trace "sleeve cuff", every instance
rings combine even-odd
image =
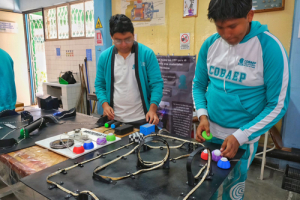
[[[103,103],[107,102],[109,104],[107,100],[106,99],[101,101],[100,100],[101,107],[103,104]]]
[[[159,107],[159,103],[158,103],[155,101],[151,101],[150,104],[151,107],[151,104],[155,104],[158,108]]]
[[[240,129],[237,130],[237,131],[233,133],[233,135],[238,141],[240,145],[241,146],[247,142],[249,141],[247,134]]]
[[[208,116],[208,113],[206,109],[199,109],[196,111],[198,119],[200,118],[200,116],[204,115]]]

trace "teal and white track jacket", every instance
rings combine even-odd
[[[208,115],[210,122],[210,129],[212,134],[217,138],[224,139],[229,135],[233,134],[241,144],[256,142],[260,137],[283,117],[288,107],[290,90],[290,76],[288,59],[286,51],[280,41],[268,31],[267,25],[262,25],[258,22],[252,22],[250,31],[238,45],[231,46],[216,33],[207,39],[200,49],[195,75],[193,87],[193,96],[197,112],[198,119],[202,115]]]

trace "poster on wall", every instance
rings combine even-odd
[[[55,46],[56,58],[60,58],[61,56],[61,50],[60,46]]]
[[[183,137],[191,138],[191,131],[193,112],[194,104],[193,106],[192,89],[192,82],[194,77],[196,64],[196,56],[157,56],[162,76],[164,83],[163,96],[158,108],[157,113],[160,121],[158,125],[160,128],[164,128],[168,130],[173,134]]]
[[[92,61],[92,49],[86,49],[86,55],[87,61]]]
[[[8,22],[0,21],[0,32],[11,33],[18,33],[18,24],[16,23]]]
[[[180,36],[180,50],[190,50],[190,33],[181,33]]]
[[[96,30],[95,33],[95,46],[103,46],[103,39],[102,35],[101,30]]]
[[[183,10],[184,16],[182,17],[197,17],[198,15],[198,0],[183,0],[184,6],[183,4],[184,8],[184,12]]]
[[[300,38],[300,21],[299,23],[299,27],[298,38]]]
[[[121,0],[121,13],[124,14],[132,20],[134,27],[152,26],[159,25],[164,25],[165,23],[165,0]]]

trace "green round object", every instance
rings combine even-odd
[[[107,123],[105,123],[105,127],[108,128],[109,128],[109,124]]]
[[[29,136],[29,134],[27,130],[25,129],[21,129],[20,132],[20,138],[28,138]]]
[[[213,136],[210,132],[210,136],[207,136],[206,131],[203,131],[202,133],[202,137],[206,140],[210,140],[214,137]]]
[[[111,133],[110,133],[106,136],[106,140],[109,141],[115,141],[116,139],[115,135]]]

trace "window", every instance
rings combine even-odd
[[[45,38],[46,40],[69,39],[90,37],[94,37],[95,33],[94,26],[94,2],[89,0],[84,1],[75,2],[64,4],[54,7],[44,9],[45,33],[46,37]]]
[[[49,39],[55,39],[57,38],[56,19],[56,8],[52,8],[54,9],[49,9],[45,11],[45,30],[46,38]]]
[[[57,11],[58,33],[58,39],[65,39],[69,38],[69,29],[68,12],[68,6],[60,6],[62,7],[57,7]]]
[[[84,4],[82,3],[78,3],[80,4],[75,4],[71,5],[71,27],[72,37],[83,37],[85,33],[84,20]]]
[[[85,13],[86,18],[85,16],[86,33],[86,37],[94,37],[95,33],[94,26],[94,6],[93,1],[87,1],[89,2],[85,2]]]

